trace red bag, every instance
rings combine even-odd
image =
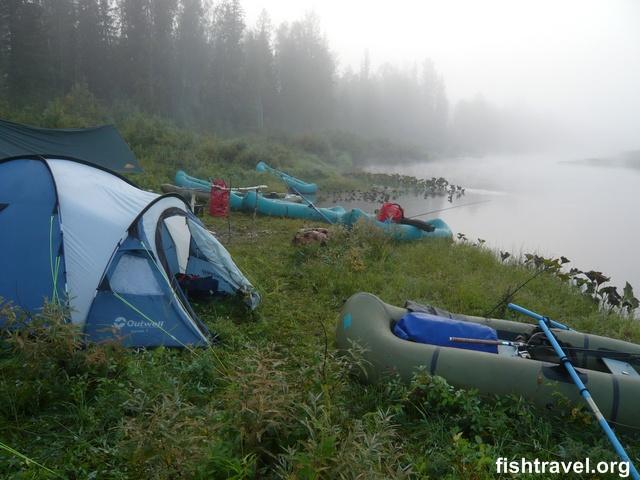
[[[383,203],[377,214],[377,219],[382,222],[389,221],[395,223],[399,223],[404,217],[404,212],[402,208],[399,204],[395,203]]]
[[[228,213],[229,201],[229,197],[230,195],[229,190],[226,190],[226,185],[224,181],[220,179],[213,180],[210,196],[210,201],[209,212],[212,217],[226,217]],[[222,188],[215,188],[220,187]]]

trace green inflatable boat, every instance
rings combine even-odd
[[[367,374],[363,381],[376,382],[387,372],[396,372],[407,382],[418,367],[423,367],[432,375],[442,376],[452,385],[462,388],[473,388],[487,394],[518,394],[542,407],[550,409],[559,408],[558,392],[574,404],[583,404],[583,400],[538,326],[526,323],[453,314],[433,307],[408,303],[408,309],[388,305],[372,294],[359,293],[352,296],[345,304],[337,326],[337,345],[340,350],[347,350],[353,341],[366,348]],[[620,426],[640,428],[640,417],[637,403],[640,398],[640,345],[572,330],[551,329],[567,354],[607,420]],[[424,312],[441,318],[457,320],[490,327],[495,330],[498,339],[526,345],[518,349],[511,347],[498,347],[497,354],[447,346],[441,346],[404,340],[393,334],[392,328],[410,311]]]

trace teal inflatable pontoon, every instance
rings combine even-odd
[[[261,172],[268,172],[280,178],[294,193],[307,194],[315,194],[317,191],[317,185],[314,183],[308,183],[294,177],[286,173],[273,168],[261,161],[256,166],[256,171]]]
[[[343,207],[339,206],[328,208],[317,208],[317,210],[307,204],[296,203],[275,199],[268,199],[261,195],[257,195],[256,192],[250,191],[245,194],[242,204],[242,209],[248,211],[256,211],[259,213],[270,216],[304,219],[327,222],[329,219],[332,224],[341,223],[341,217],[347,213]]]
[[[427,222],[434,227],[434,231],[425,231],[414,226],[389,222],[381,222],[373,215],[356,208],[349,211],[340,206],[328,208],[318,207],[314,208],[309,205],[289,202],[281,200],[268,199],[253,192],[247,192],[242,201],[241,209],[247,211],[256,211],[262,214],[271,216],[313,220],[343,225],[349,227],[354,226],[358,221],[362,221],[381,229],[384,233],[397,240],[416,240],[426,238],[449,238],[453,235],[447,224],[442,219],[434,219]]]
[[[434,231],[426,231],[411,225],[401,224],[388,221],[384,222],[377,220],[376,216],[355,208],[343,215],[340,223],[350,227],[354,225],[359,221],[362,221],[381,229],[386,234],[396,240],[416,240],[428,238],[452,238],[452,233],[448,225],[442,219],[438,218],[426,221],[429,224],[434,227]]]
[[[209,192],[211,191],[211,182],[190,176],[181,170],[177,170],[175,177],[175,184],[180,187],[187,189]],[[243,197],[234,192],[230,192],[230,209],[239,210],[242,208]]]
[[[234,210],[241,210],[249,212],[257,212],[264,215],[318,221],[334,224],[341,224],[349,228],[362,221],[381,229],[384,233],[397,240],[415,240],[427,238],[449,238],[453,235],[447,224],[442,219],[434,219],[427,222],[434,227],[434,231],[425,231],[414,226],[389,222],[381,222],[373,215],[356,208],[348,211],[339,206],[329,208],[319,207],[314,208],[308,204],[291,202],[277,199],[268,199],[252,190],[241,195],[230,191],[230,208]],[[208,182],[188,175],[183,171],[176,172],[175,184],[182,187],[199,190],[210,191],[212,185]]]
[[[175,184],[180,187],[204,191],[209,192],[211,189],[211,182],[194,177],[190,176],[182,170],[177,170],[175,177]]]

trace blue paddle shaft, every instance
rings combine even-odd
[[[544,320],[550,324],[554,328],[565,330],[572,330],[569,327],[561,323],[551,320],[525,308],[513,303],[509,303],[508,308],[528,316],[538,321]]]
[[[540,327],[551,344],[554,350],[575,384],[578,388],[582,396],[593,413],[621,460],[629,465],[630,473],[634,480],[640,480],[640,475],[627,453],[599,409],[588,390],[580,378],[575,369],[547,324],[552,322],[549,319],[515,304],[510,303],[508,306],[511,310],[517,311],[537,320]]]

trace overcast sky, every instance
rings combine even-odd
[[[242,0],[248,22],[252,25],[262,9],[266,8],[275,24],[302,18],[306,12],[313,11],[320,17],[322,27],[342,69],[349,65],[357,69],[367,48],[374,66],[387,61],[403,66],[430,57],[444,77],[450,99],[454,100],[479,94],[501,106],[524,107],[552,115],[559,121],[579,126],[584,134],[606,137],[607,143],[617,143],[622,148],[640,148],[640,0],[397,0],[390,2],[358,0]]]

